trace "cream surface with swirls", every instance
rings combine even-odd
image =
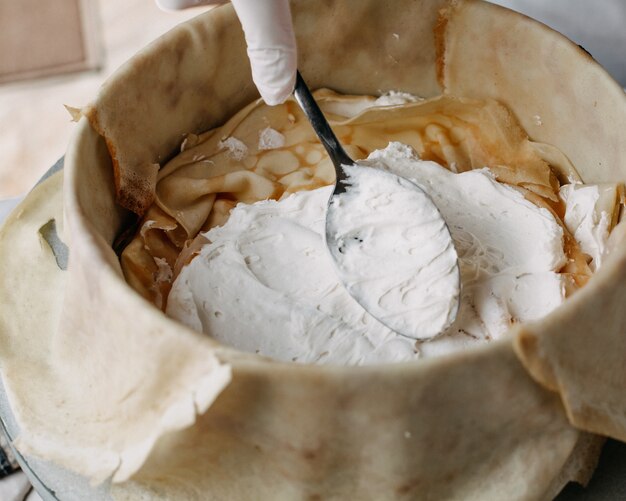
[[[352,297],[377,319],[397,333],[416,340],[432,339],[449,327],[457,314],[460,290],[460,278],[457,254],[445,220],[431,198],[413,182],[379,168],[360,165],[344,165],[345,179],[340,182],[345,190],[334,194],[329,204],[326,219],[326,241],[339,278]]]
[[[368,314],[348,293],[339,281],[324,242],[325,208],[333,187],[299,192],[281,200],[238,205],[224,226],[213,229],[205,234],[210,242],[181,272],[174,283],[167,305],[168,315],[233,347],[284,361],[354,365],[404,361],[447,353],[503,336],[513,322],[539,319],[563,302],[565,297],[563,281],[557,271],[567,261],[563,250],[563,231],[550,212],[529,202],[515,189],[497,182],[487,169],[456,174],[433,162],[418,159],[409,147],[394,142],[384,150],[374,152],[366,162],[370,166],[389,170],[418,184],[435,202],[449,226],[459,258],[462,284],[461,305],[456,321],[443,335],[426,342],[416,342],[396,334]]]

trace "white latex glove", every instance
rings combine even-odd
[[[231,0],[242,25],[247,44],[247,51],[251,64],[253,80],[265,102],[269,105],[276,105],[284,102],[293,93],[297,66],[297,50],[288,0]],[[192,7],[225,3],[225,0],[156,0],[159,7],[165,10],[176,10]]]

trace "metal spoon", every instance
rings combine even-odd
[[[431,339],[443,332],[454,322],[459,308],[460,288],[460,276],[456,251],[448,228],[440,213],[428,195],[416,184],[385,170],[357,165],[343,149],[298,71],[294,91],[294,96],[330,157],[336,172],[336,180],[326,213],[326,242],[340,279],[351,296],[372,315],[389,328],[406,337],[421,340]],[[361,188],[386,189],[382,203],[377,206],[364,198]],[[403,208],[414,203],[419,217],[402,218],[397,212],[398,207]],[[359,217],[353,221],[354,209],[359,209]]]

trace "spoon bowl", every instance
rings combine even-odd
[[[399,334],[417,340],[433,339],[453,324],[459,309],[460,299],[460,275],[457,256],[452,237],[444,219],[431,198],[416,184],[386,170],[360,165],[351,159],[340,144],[302,77],[298,71],[294,91],[296,99],[330,157],[336,172],[336,180],[326,211],[325,240],[339,278],[350,295],[369,313],[383,324]]]

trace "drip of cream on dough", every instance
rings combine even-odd
[[[565,203],[566,207],[564,222],[569,231],[573,234],[582,251],[591,257],[590,267],[594,272],[601,266],[603,257],[606,249],[611,221],[611,215],[602,208],[602,197],[610,198],[609,205],[613,208],[616,197],[615,186],[611,185],[607,187],[596,185],[569,184],[561,187],[559,194]]]
[[[285,136],[271,127],[265,127],[259,134],[258,150],[268,150],[280,148],[285,145]]]
[[[235,160],[240,161],[246,157],[248,153],[248,149],[246,145],[240,140],[236,138],[231,136],[222,140],[218,143],[218,147],[223,150],[226,149],[230,157]]]
[[[374,102],[374,106],[395,106],[422,101],[425,99],[405,92],[392,90],[378,97]]]

